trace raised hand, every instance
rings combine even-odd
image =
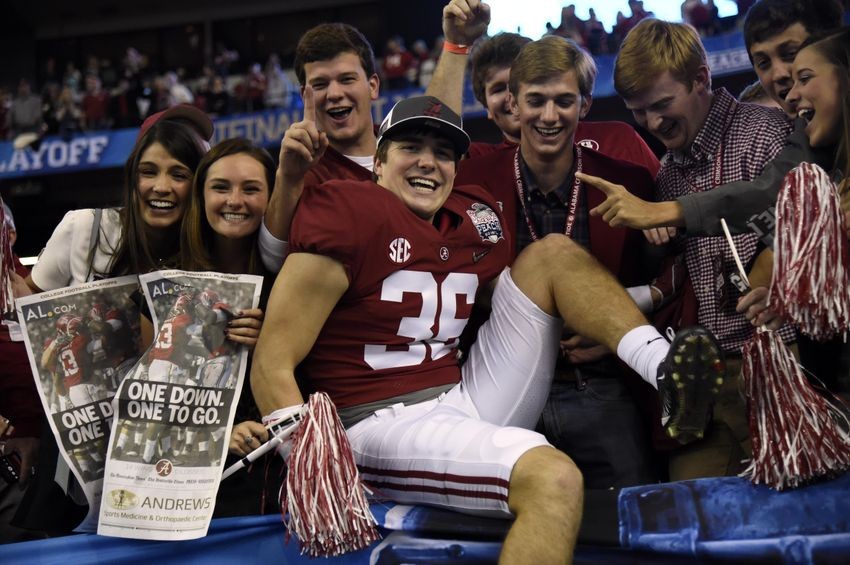
[[[479,0],[452,0],[444,7],[442,21],[443,35],[447,41],[460,45],[470,45],[485,33],[490,22],[490,9],[489,5]]]
[[[298,183],[302,180],[307,171],[321,159],[328,146],[328,139],[326,133],[319,130],[316,119],[316,109],[315,100],[312,88],[308,85],[304,89],[303,95],[304,101],[304,115],[302,121],[294,123],[288,128],[281,143],[279,173],[288,184]]]

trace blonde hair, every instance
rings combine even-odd
[[[531,42],[523,46],[511,67],[509,83],[509,89],[514,96],[518,96],[520,84],[535,84],[547,81],[556,74],[575,71],[580,93],[583,98],[591,98],[597,72],[597,67],[592,57],[587,51],[571,40],[556,36],[546,36],[539,40]]]
[[[619,95],[626,99],[637,96],[648,90],[665,71],[669,71],[673,78],[677,81],[690,86],[697,76],[700,67],[708,67],[706,53],[697,31],[690,24],[668,22],[651,18],[642,20],[627,34],[621,45],[614,67],[614,86]]]

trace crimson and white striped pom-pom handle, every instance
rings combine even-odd
[[[332,556],[364,548],[380,537],[377,531],[346,434],[332,402],[325,393],[316,393],[310,396],[301,423],[293,436],[286,483],[281,490],[281,508],[288,513],[287,534],[295,534],[301,545],[301,552],[313,556]]]
[[[813,389],[790,350],[774,331],[759,328],[743,350],[743,379],[748,402],[748,417],[753,456],[749,465],[741,475],[756,484],[765,484],[778,490],[797,487],[818,478],[836,475],[850,468],[850,422],[839,406],[843,402],[836,397],[827,398],[828,392],[820,393]]]
[[[14,311],[14,299],[11,274],[15,269],[11,238],[11,229],[6,221],[5,209],[2,205],[2,198],[0,198],[0,314],[5,314]]]
[[[804,334],[821,341],[846,332],[850,327],[850,259],[843,215],[837,188],[823,169],[814,164],[803,163],[787,174],[776,204],[776,225],[773,272],[768,299],[769,307],[790,321]]]

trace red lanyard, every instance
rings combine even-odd
[[[517,192],[527,225],[533,241],[537,241],[540,238],[535,229],[527,208],[525,200],[525,192],[521,174],[519,156],[520,158],[520,148],[518,147],[515,154],[514,163],[514,167]],[[574,178],[564,232],[570,238],[574,226],[579,202],[581,181],[574,174]],[[580,146],[576,145],[576,172],[582,172],[582,154]]]

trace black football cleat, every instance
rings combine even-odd
[[[709,421],[713,404],[724,382],[726,368],[722,350],[713,335],[703,327],[695,326],[681,330],[675,334],[665,361],[659,366],[657,381],[662,407],[662,424],[667,435],[680,443],[685,444],[702,438]]]

